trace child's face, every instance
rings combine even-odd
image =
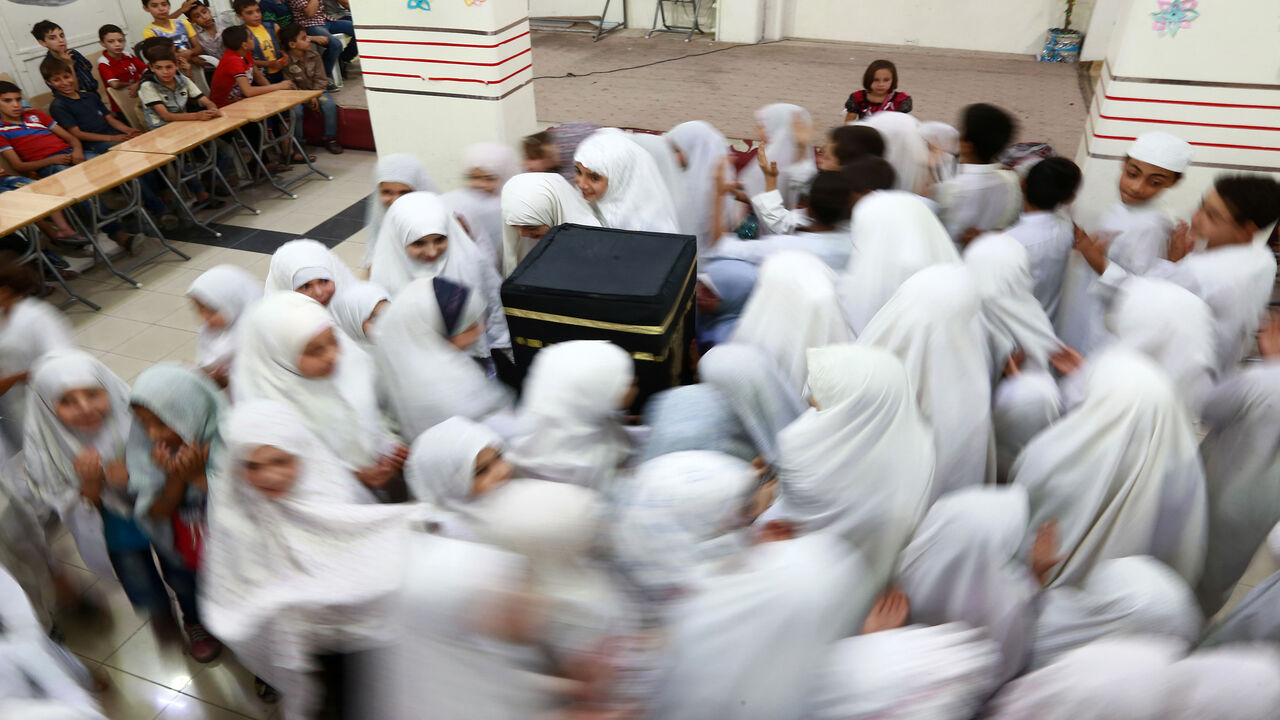
[[[464,351],[471,347],[479,338],[483,331],[483,327],[478,319],[464,330],[456,334],[449,339],[449,342],[458,349]]]
[[[50,87],[57,93],[64,95],[71,95],[76,93],[77,89],[77,83],[75,75],[69,72],[63,72],[49,77],[47,81]]]
[[[422,237],[406,246],[406,252],[411,259],[420,263],[431,263],[436,261],[446,252],[448,244],[448,238],[441,234],[433,234]]]
[[[532,158],[526,156],[523,163],[526,172],[558,172],[557,160],[552,159],[556,157],[556,151],[554,147],[547,144],[539,146],[538,157]]]
[[[413,188],[404,183],[396,182],[381,182],[379,185],[379,198],[385,208],[389,208],[395,200],[404,195],[413,192]]]
[[[125,36],[121,33],[109,33],[100,40],[100,43],[111,56],[116,57],[122,54],[125,48],[126,43]]]
[[[297,457],[281,449],[271,446],[259,446],[243,461],[244,477],[247,483],[270,499],[277,499],[286,496],[298,479],[299,462]]]
[[[1192,220],[1191,230],[1194,237],[1206,240],[1209,247],[1219,247],[1224,245],[1249,243],[1257,229],[1252,223],[1242,226],[1236,222],[1226,203],[1216,190],[1210,190],[1204,197]]]
[[[47,32],[44,39],[40,44],[58,54],[66,53],[67,43],[64,31],[60,28],[56,28]]]
[[[236,50],[239,54],[247,56],[253,51],[253,40],[251,36],[240,46]]]
[[[179,68],[176,63],[166,59],[153,62],[149,65],[152,71],[158,80],[167,85],[172,84]]]
[[[182,438],[149,409],[134,404],[131,408],[135,416],[142,424],[153,444],[159,445],[173,452],[183,445]]]
[[[841,169],[836,156],[836,143],[829,138],[822,146],[817,158],[817,166],[819,170],[828,171],[836,171]]]
[[[536,240],[540,240],[551,228],[546,225],[540,225],[538,226],[512,226],[521,237]]]
[[[304,348],[298,360],[298,373],[307,378],[318,378],[327,377],[332,374],[336,367],[340,352],[334,329],[327,328],[313,338]]]
[[[211,10],[207,7],[200,5],[196,5],[192,10],[189,16],[190,20],[195,24],[203,28],[210,28],[214,27],[214,20]]]
[[[881,68],[874,74],[871,86],[870,91],[877,96],[887,94],[892,86],[893,81],[892,72],[886,68]]]
[[[103,387],[72,388],[60,397],[55,406],[55,412],[60,421],[70,429],[91,435],[101,429],[110,411],[110,396]]]
[[[291,50],[299,52],[305,52],[311,45],[311,37],[305,33],[300,33],[287,45]]]
[[[495,194],[499,188],[499,178],[479,168],[474,168],[468,171],[466,180],[469,187],[475,190],[488,194]]]
[[[20,117],[22,110],[22,96],[20,92],[12,92],[0,95],[0,113],[7,119],[11,121],[15,120]]]
[[[211,329],[218,330],[224,329],[227,325],[226,317],[220,312],[208,306],[193,298],[192,302],[197,313],[205,325]]]
[[[503,458],[501,452],[495,448],[485,448],[477,454],[474,469],[471,498],[475,499],[483,495],[508,481],[513,473],[513,467],[511,463]]]
[[[261,24],[262,15],[260,6],[255,4],[244,8],[238,13],[238,17],[244,22],[246,26],[255,27]]]
[[[157,22],[163,22],[167,20],[170,13],[170,4],[169,0],[148,0],[146,7],[147,10]]]
[[[362,330],[366,337],[371,337],[371,332],[374,326],[377,316],[389,305],[389,301],[385,300],[381,300],[375,306],[366,319],[362,322]]]
[[[584,167],[581,163],[575,163],[575,174],[577,185],[587,202],[596,202],[607,193],[608,185],[608,178]]]
[[[1163,168],[1128,157],[1125,162],[1119,184],[1119,193],[1123,204],[1136,206],[1144,204],[1166,189],[1174,185],[1179,179],[1177,174]]]
[[[335,294],[336,288],[334,281],[327,279],[314,279],[297,288],[295,291],[314,299],[322,305],[327,307]]]

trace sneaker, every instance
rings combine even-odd
[[[222,644],[205,630],[201,623],[186,623],[183,627],[188,640],[190,653],[197,662],[206,663],[213,661],[221,654]]]
[[[340,91],[341,87],[331,81],[326,88],[327,93],[334,94]]]
[[[97,239],[97,245],[102,252],[109,257],[113,257],[123,252],[123,248],[112,239],[100,232]]]
[[[343,146],[338,142],[336,138],[329,138],[324,141],[325,148],[332,154],[342,154],[344,150]]]
[[[54,267],[60,271],[68,270],[71,267],[67,260],[49,250],[42,250],[45,256]]]
[[[160,221],[161,230],[175,230],[180,227],[181,223],[180,219],[177,215],[170,213],[161,214]]]

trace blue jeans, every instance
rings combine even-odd
[[[156,553],[153,560],[151,547],[143,549],[118,552],[109,550],[108,555],[113,568],[132,605],[136,608],[162,616],[171,612],[168,596],[165,589],[166,584],[173,591],[183,615],[182,622],[189,623],[199,622],[197,598],[196,574],[177,561],[169,559],[162,553]],[[163,582],[157,569],[155,560],[159,561],[160,570],[163,574]]]
[[[320,111],[323,117],[323,135],[324,139],[336,138],[337,134],[337,123],[338,107],[329,93],[325,92],[317,99],[320,107]],[[300,105],[293,107],[295,135],[299,142],[304,142],[303,123],[304,108],[308,105]]]
[[[307,35],[329,38],[329,43],[322,49],[322,58],[326,71],[329,72],[336,60],[349,61],[355,57],[358,53],[353,24],[350,20],[331,20],[322,25],[317,25],[306,28]],[[334,37],[334,33],[345,34],[352,38],[348,45],[343,49],[339,41]]]

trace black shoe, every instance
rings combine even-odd
[[[340,60],[339,64],[339,68],[341,76],[344,80],[348,79],[350,74],[350,69],[351,65],[350,61],[344,61]]]
[[[226,203],[225,201],[212,197],[211,197],[199,204],[200,209],[216,210],[225,207]]]
[[[332,154],[341,154],[345,151],[343,147],[336,138],[327,138],[323,143],[324,147]]]
[[[70,264],[65,259],[49,250],[44,250],[43,253],[50,263],[59,271],[67,270],[70,268]]]

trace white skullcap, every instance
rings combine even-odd
[[[1177,173],[1184,173],[1190,164],[1194,150],[1189,143],[1169,133],[1157,132],[1144,133],[1135,139],[1128,151],[1128,157]]]

